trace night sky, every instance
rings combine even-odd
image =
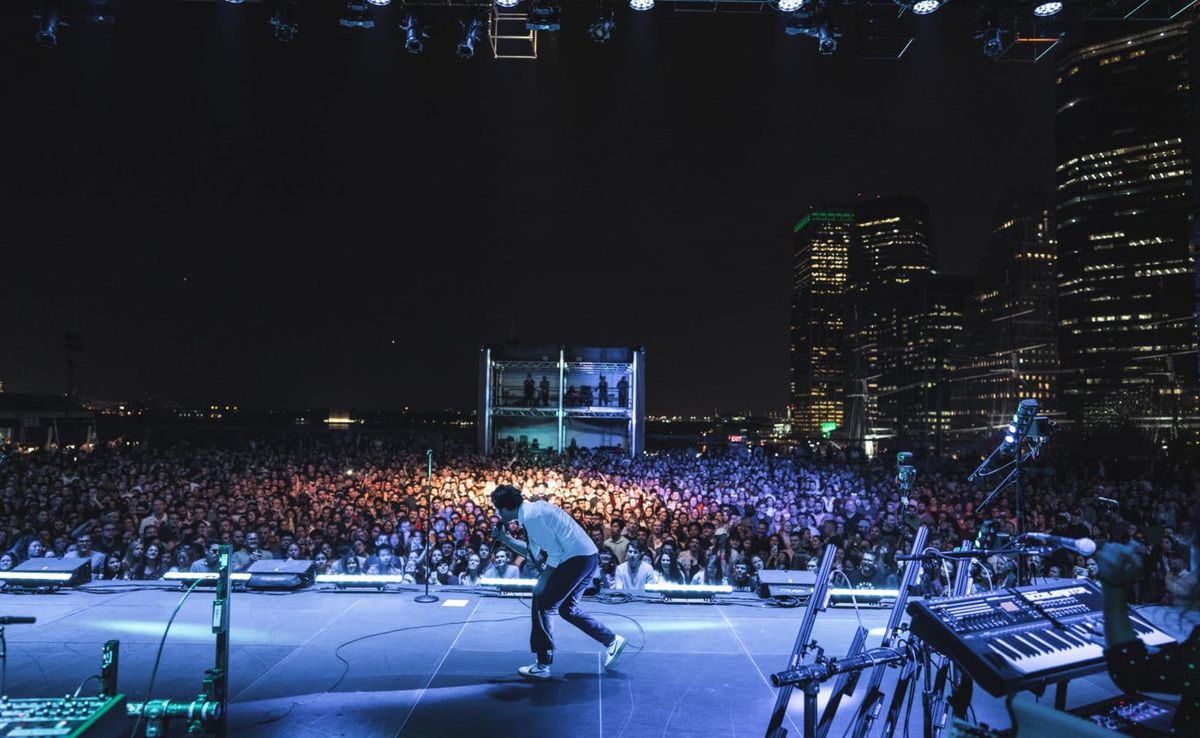
[[[593,4],[568,7],[561,34],[543,34],[540,60],[529,62],[455,58],[457,11],[430,12],[433,37],[420,58],[403,53],[398,8],[377,12],[378,29],[358,33],[336,27],[337,2],[306,16],[300,40],[288,46],[271,41],[262,6],[192,3],[129,12],[114,27],[76,25],[61,32],[57,51],[36,49],[27,3],[0,9],[0,75],[6,124],[0,257],[0,377],[9,391],[61,392],[66,384],[61,335],[69,329],[85,334],[79,382],[83,397],[129,401],[152,397],[188,404],[237,403],[250,407],[471,408],[475,402],[478,347],[516,333],[521,341],[646,346],[650,413],[781,409],[786,401],[792,226],[808,205],[878,194],[915,194],[931,203],[940,265],[949,273],[974,274],[998,198],[1013,188],[1050,190],[1053,180],[1054,64],[993,64],[973,39],[973,10],[949,8],[919,23],[918,41],[901,63],[862,61],[854,54],[851,18],[840,53],[822,58],[812,39],[784,36],[779,16],[634,14],[621,7],[614,41],[598,47],[583,35]]]

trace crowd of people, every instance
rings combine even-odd
[[[0,574],[28,559],[48,556],[90,558],[96,579],[154,580],[171,571],[213,571],[220,543],[234,546],[233,568],[242,571],[258,560],[275,558],[315,561],[318,573],[398,574],[415,584],[474,586],[483,577],[534,577],[533,565],[490,539],[497,519],[490,507],[489,492],[503,482],[560,505],[579,521],[601,550],[602,585],[635,591],[651,582],[729,584],[739,590],[753,590],[763,569],[815,569],[828,544],[836,546],[834,567],[853,587],[884,587],[897,581],[896,553],[908,553],[916,528],[927,527],[927,545],[945,551],[975,538],[988,519],[1001,538],[1017,529],[1011,490],[979,514],[992,483],[966,484],[974,459],[921,464],[907,507],[900,498],[892,468],[881,460],[847,459],[827,453],[792,457],[763,453],[698,454],[692,451],[650,453],[638,458],[588,452],[484,457],[463,449],[437,452],[431,479],[427,479],[425,448],[409,437],[360,435],[326,439],[260,439],[229,447],[105,445],[86,453],[66,450],[9,455],[0,466]],[[1192,531],[1186,512],[1200,492],[1200,472],[1165,460],[1135,469],[1046,458],[1028,468],[1022,487],[1026,530],[1137,544],[1145,561],[1132,594],[1138,602],[1179,602],[1195,589],[1195,568],[1187,554]],[[1065,550],[1029,562],[1037,577],[1095,577],[1095,561]],[[1014,559],[996,555],[975,570],[978,587],[1010,585],[1016,580]],[[928,594],[944,592],[950,572],[937,565],[927,567],[921,585]]]

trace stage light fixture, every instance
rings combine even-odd
[[[1011,421],[1005,429],[1002,450],[1009,452],[1019,452],[1020,444],[1029,433],[1038,415],[1038,403],[1036,399],[1025,399],[1020,402],[1017,412],[1013,415]]]
[[[292,0],[280,0],[277,4],[269,22],[272,28],[273,36],[276,41],[285,43],[294,41],[299,31],[299,25],[292,19],[291,10]]]
[[[689,602],[711,602],[716,594],[728,594],[733,592],[733,587],[729,585],[700,585],[665,583],[645,584],[644,591],[648,593],[661,593],[664,602],[684,601]]]
[[[170,581],[193,582],[199,580],[203,582],[208,582],[215,583],[219,576],[218,572],[192,572],[168,572],[163,575],[162,579]],[[229,575],[230,581],[235,582],[247,582],[252,576],[246,572],[234,572]]]
[[[339,574],[316,575],[315,581],[319,584],[334,584],[337,589],[341,589],[353,587],[372,588],[382,591],[388,584],[403,584],[404,575]]]
[[[1053,16],[1059,13],[1063,10],[1064,6],[1063,2],[1056,1],[1050,2],[1043,2],[1037,5],[1034,9],[1034,15],[1038,17],[1048,17]]]
[[[501,596],[517,597],[524,596],[532,596],[533,590],[538,583],[538,579],[530,578],[526,579],[493,577],[481,577],[478,581],[479,586],[495,587]]]
[[[425,47],[425,41],[430,35],[421,15],[417,10],[411,10],[408,15],[404,24],[399,27],[406,32],[405,49],[408,53],[416,55],[421,54]]]
[[[632,10],[639,11],[649,11],[655,7],[655,0],[629,0],[629,6]]]
[[[942,7],[943,3],[941,0],[919,0],[912,5],[912,12],[917,15],[928,15],[934,13]]]
[[[33,16],[39,22],[35,36],[35,44],[43,48],[56,48],[59,40],[57,35],[60,25],[66,25],[61,23],[59,2],[52,0],[42,4],[38,13]]]
[[[789,13],[785,26],[785,35],[804,35],[817,39],[819,53],[826,55],[836,52],[841,34],[829,21],[826,6],[822,3],[811,3],[799,10]]]
[[[79,12],[80,19],[89,23],[111,23],[115,21],[116,13],[116,4],[115,0],[85,0]]]
[[[339,20],[339,24],[344,27],[349,28],[369,29],[374,28],[375,24],[365,0],[347,0],[346,8]]]
[[[224,1],[228,4],[242,4],[246,1],[244,0],[226,0]]]
[[[780,12],[793,12],[802,8],[807,0],[769,0],[769,4],[775,9]]]
[[[369,4],[380,7],[390,5],[391,0],[366,0]]]
[[[605,3],[599,3],[596,18],[594,22],[587,28],[588,35],[595,43],[604,43],[611,39],[613,31],[615,28],[615,12],[613,7]]]
[[[520,4],[521,0],[495,0],[495,5],[500,8],[509,9],[516,7]]]
[[[472,15],[459,23],[463,29],[463,35],[458,44],[456,50],[457,55],[463,59],[469,59],[474,56],[476,44],[479,40],[483,30],[483,19],[477,15]]]
[[[526,25],[526,30],[551,31],[560,31],[561,5],[555,0],[532,0],[530,7],[527,14]]]

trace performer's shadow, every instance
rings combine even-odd
[[[486,697],[501,702],[527,702],[535,706],[552,706],[596,701],[598,688],[596,672],[567,672],[543,681],[526,679],[519,676],[490,678],[483,681]]]

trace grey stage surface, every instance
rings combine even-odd
[[[559,648],[551,682],[530,684],[514,672],[529,661],[527,601],[464,591],[440,591],[437,604],[414,604],[415,591],[396,592],[311,590],[285,596],[237,592],[233,597],[230,726],[235,736],[486,736],[612,738],[624,736],[762,736],[776,696],[766,677],[786,664],[803,610],[770,608],[751,597],[720,605],[584,604],[602,620],[631,641],[616,669],[602,670],[600,647],[560,619],[556,622]],[[95,592],[0,596],[0,615],[33,615],[38,624],[8,627],[8,694],[15,697],[64,695],[97,670],[101,644],[108,639],[120,640],[120,690],[133,700],[144,700],[154,655],[164,627],[182,592],[177,586],[131,591],[127,582],[107,587],[97,582]],[[212,591],[199,589],[187,600],[170,631],[154,690],[155,698],[192,699],[199,691],[204,669],[212,665],[214,642],[210,632]],[[829,655],[844,654],[857,622],[853,609],[833,609],[819,616],[814,634]],[[1103,674],[1071,683],[1069,705],[1087,704],[1119,693]],[[996,727],[1010,724],[1001,702],[977,691],[974,707],[979,719]],[[867,646],[878,645],[887,611],[864,610],[863,621],[873,631]],[[790,707],[789,736],[800,737],[802,698],[797,690]],[[842,706],[830,736],[839,736],[862,690]],[[910,724],[919,736],[919,699]],[[408,630],[352,641],[394,627]],[[183,735],[183,725],[174,725],[172,735]]]

